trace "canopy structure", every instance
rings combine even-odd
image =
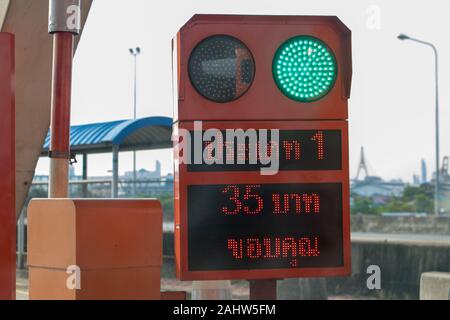
[[[118,157],[119,151],[146,150],[163,149],[172,147],[172,118],[164,117],[147,117],[134,120],[122,120],[107,122],[72,126],[70,131],[70,149],[73,154],[79,154],[83,155],[83,179],[87,179],[87,155],[95,153],[107,153],[112,152],[113,156],[113,164],[112,197],[118,197]],[[48,154],[50,141],[50,134],[48,133],[41,152],[41,156],[45,156]]]
[[[72,126],[70,134],[70,148],[72,153],[79,154],[102,153],[110,152],[114,147],[118,147],[122,151],[160,149],[172,147],[171,135],[172,133],[172,119],[167,117],[149,117],[133,120],[121,120],[108,122],[89,124]],[[50,139],[50,134],[48,133],[42,150],[41,155],[47,155],[49,149]]]

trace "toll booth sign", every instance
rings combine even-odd
[[[188,187],[188,197],[189,271],[214,270],[269,269],[338,267],[343,265],[342,212],[342,185],[337,183],[320,183],[318,184],[239,184],[217,185],[197,185]]]
[[[174,115],[174,240],[176,275],[179,280],[246,280],[336,276],[351,275],[350,210],[348,128],[348,101],[350,97],[352,72],[351,31],[335,16],[199,15],[192,17],[178,32],[172,43]]]

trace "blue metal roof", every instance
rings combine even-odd
[[[72,126],[70,130],[70,139],[71,151],[75,153],[92,153],[111,152],[112,146],[115,145],[119,146],[121,151],[134,150],[143,150],[167,148],[172,147],[171,134],[172,136],[172,127],[173,119],[166,117],[147,117],[134,120],[121,120],[108,122],[89,124]],[[50,141],[50,131],[46,137],[42,151],[43,155],[48,153]]]

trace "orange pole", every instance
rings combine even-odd
[[[49,0],[49,33],[53,35],[53,68],[52,91],[51,114],[50,144],[49,153],[50,160],[49,193],[49,198],[68,198],[68,174],[70,155],[70,118],[71,96],[72,66],[73,58],[74,36],[79,34],[80,30],[80,0]]]
[[[14,300],[16,295],[16,224],[15,201],[15,72],[14,49],[14,35],[6,33],[0,33],[0,132],[0,229],[0,300]]]
[[[71,90],[72,68],[74,35],[69,32],[57,32],[53,34],[54,39],[53,48],[53,69],[52,92],[51,125],[50,152],[49,151],[50,163],[49,192],[49,198],[66,198],[68,195],[68,170],[70,155],[70,118],[71,96]]]

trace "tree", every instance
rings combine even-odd
[[[352,195],[353,202],[351,208],[351,213],[372,214],[378,214],[384,212],[409,212],[432,213],[434,210],[434,203],[433,199],[434,193],[434,189],[432,185],[426,184],[419,186],[407,186],[401,196],[395,197],[391,197],[386,203],[378,205],[369,197],[364,197],[359,195],[353,194]]]
[[[355,195],[353,197],[353,203],[351,207],[351,214],[377,214],[379,213],[376,206],[371,198]]]

